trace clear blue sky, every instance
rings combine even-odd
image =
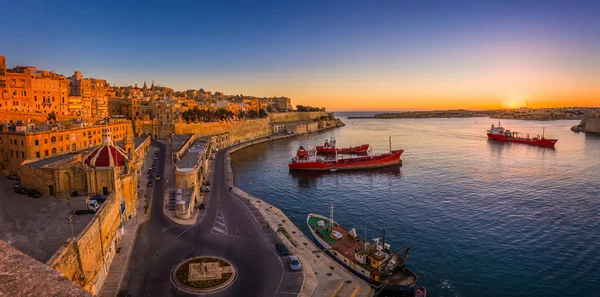
[[[6,55],[8,67],[27,64],[69,75],[75,70],[120,85],[155,81],[179,90],[202,87],[208,90],[269,96],[288,95],[297,103],[319,104],[330,97],[334,109],[344,105],[365,109],[362,103],[375,97],[382,102],[372,102],[379,108],[420,107],[411,105],[414,98],[442,106],[457,103],[470,107],[475,100],[489,100],[495,107],[498,97],[518,100],[519,96],[531,97],[534,101],[550,94],[570,94],[588,98],[600,76],[600,1],[406,1],[215,1],[175,1],[137,2],[129,1],[89,3],[85,1],[11,1],[0,6],[0,55]]]

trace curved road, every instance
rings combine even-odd
[[[272,243],[278,236],[268,227],[256,209],[244,202],[228,191],[225,162],[226,150],[220,150],[216,155],[210,194],[207,204],[207,212],[204,219],[192,226],[183,226],[173,223],[165,217],[161,208],[164,204],[163,195],[164,179],[154,184],[151,215],[146,225],[140,228],[128,270],[128,281],[121,286],[130,290],[134,296],[185,296],[189,295],[178,291],[172,287],[169,276],[174,266],[183,260],[192,256],[207,255],[219,256],[231,261],[238,270],[238,277],[229,288],[210,296],[296,296],[301,289],[302,281],[302,272],[291,272],[286,257],[280,258],[274,249]],[[156,173],[164,177],[165,153],[165,144],[153,140],[152,145],[160,149]]]

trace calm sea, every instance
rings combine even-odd
[[[544,126],[546,136],[559,139],[555,149],[488,141],[485,132],[495,120],[484,118],[446,119],[362,119],[348,120],[343,112],[337,114],[348,126],[339,129],[262,144],[232,154],[237,186],[280,208],[307,234],[306,215],[312,212],[328,215],[330,202],[334,203],[336,221],[348,228],[356,227],[361,236],[366,226],[367,238],[380,237],[381,227],[387,227],[387,241],[395,248],[413,246],[406,266],[420,275],[420,284],[426,286],[431,296],[600,296],[600,136],[573,132],[568,129],[579,122],[567,120],[546,122],[509,120],[501,121],[505,128],[534,135],[542,132]],[[302,174],[288,172],[287,164],[300,145],[313,147],[334,136],[339,147],[370,143],[376,153],[389,150],[389,135],[394,149],[406,149],[403,155],[404,165],[400,169],[369,172]]]

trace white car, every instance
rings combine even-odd
[[[210,192],[210,187],[206,186],[204,190],[206,192]]]
[[[289,259],[290,268],[294,271],[298,271],[301,270],[302,267],[300,262],[297,257],[298,256],[290,256]]]

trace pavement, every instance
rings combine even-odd
[[[148,217],[146,211],[147,203],[151,198],[153,192],[149,191],[150,198],[146,199],[147,186],[146,185],[148,180],[147,171],[150,168],[154,154],[158,149],[152,146],[146,156],[145,161],[139,176],[138,199],[139,199],[135,217],[124,223],[124,228],[125,232],[121,237],[118,247],[122,249],[116,254],[112,262],[107,276],[98,296],[103,297],[113,297],[117,295],[121,287],[124,276],[127,269],[138,233],[138,227],[147,221]]]
[[[67,203],[59,199],[52,197],[33,198],[26,195],[20,195],[14,192],[14,180],[8,180],[5,176],[0,176],[0,222],[0,240],[4,241],[26,254],[43,263],[47,262],[56,251],[71,237],[76,237],[91,220],[94,215],[73,215],[71,224],[68,219],[71,215],[71,211]]]
[[[229,287],[210,296],[252,296],[271,297],[295,296],[299,293],[303,282],[302,272],[292,272],[287,263],[287,258],[278,256],[272,244],[278,237],[271,228],[263,228],[266,224],[262,217],[256,217],[254,210],[229,192],[225,163],[226,150],[222,150],[216,153],[210,191],[206,202],[207,210],[204,219],[189,226],[184,226],[174,223],[166,217],[162,211],[164,200],[164,180],[155,183],[149,222],[138,229],[138,236],[122,289],[129,289],[133,296],[189,296],[175,289],[170,282],[170,272],[178,263],[193,256],[210,255],[222,257],[232,262],[238,272],[238,277]],[[164,143],[153,141],[152,145],[160,149],[157,173],[164,176],[166,147]]]

